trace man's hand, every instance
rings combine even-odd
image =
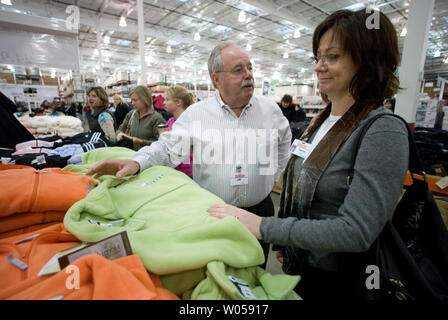
[[[101,162],[97,164],[89,170],[86,174],[95,178],[100,177],[104,175],[115,175],[119,179],[125,176],[132,175],[136,173],[140,170],[140,166],[137,162],[130,160],[122,160],[112,159],[110,160],[106,160]]]
[[[207,211],[213,216],[221,219],[229,216],[233,216],[246,226],[249,230],[256,238],[260,240],[262,239],[260,229],[261,222],[262,218],[245,210],[239,208],[231,205],[225,204],[217,204],[210,207]]]

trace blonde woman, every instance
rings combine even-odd
[[[165,124],[166,122],[160,114],[154,111],[151,94],[145,86],[137,86],[130,92],[130,97],[135,110],[128,112],[123,122],[117,131],[117,140],[120,141],[125,137],[132,140],[133,146],[132,148],[136,151],[145,146],[149,145],[153,142],[158,140],[159,136],[157,128],[158,124]]]
[[[172,127],[175,122],[185,110],[188,106],[194,103],[195,101],[193,94],[188,92],[187,89],[181,86],[172,86],[166,90],[165,94],[166,98],[165,103],[165,110],[173,114],[173,117],[168,120],[167,123],[169,131],[171,131]],[[193,163],[192,153],[190,153],[190,158],[188,158],[182,163],[176,167],[176,169],[185,173],[190,177],[192,177],[192,161]]]
[[[117,127],[121,127],[120,126],[123,122],[127,114],[131,109],[125,102],[122,96],[118,95],[114,95],[113,100],[114,102],[112,106],[114,109],[114,113],[117,124]]]

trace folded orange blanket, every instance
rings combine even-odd
[[[60,168],[49,168],[41,170],[37,170],[31,167],[27,168],[17,168],[13,165],[3,165],[0,169],[0,185],[5,186],[0,194],[0,217],[4,217],[19,213],[33,212],[34,213],[52,211],[65,212],[76,202],[84,198],[93,187],[97,185],[96,181],[89,177],[78,174],[73,172],[65,171]],[[9,168],[5,170],[5,166]]]
[[[42,268],[56,253],[74,246],[80,243],[75,237],[66,230],[62,223],[61,223],[27,234],[15,236],[0,240],[0,299],[81,299],[85,300],[96,299],[134,299],[157,300],[175,300],[180,299],[171,292],[163,288],[158,276],[147,272],[138,256],[133,255],[111,261],[99,255],[87,255],[77,260],[58,273],[41,276],[37,276]]]

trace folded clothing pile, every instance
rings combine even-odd
[[[185,174],[172,168],[159,166],[149,168],[135,176],[118,179],[111,175],[101,176],[99,185],[84,198],[73,205],[64,217],[64,224],[68,231],[84,242],[96,242],[126,230],[134,254],[138,255],[147,270],[160,276],[164,288],[186,299],[301,299],[292,291],[301,277],[285,275],[281,277],[269,275],[258,266],[264,262],[264,253],[258,241],[241,222],[233,217],[218,219],[211,216],[207,211],[212,205],[224,202],[219,197],[202,188]],[[83,164],[79,166],[69,166],[64,169],[84,170],[101,160],[109,158],[120,158],[118,151],[122,150],[130,158],[129,153],[121,148],[110,147],[93,150],[82,157]],[[234,276],[239,279],[239,283],[223,281],[227,276]],[[219,262],[220,267],[217,266],[211,262]]]
[[[48,116],[36,116],[31,118],[26,116],[18,118],[22,125],[30,131],[33,135],[52,134],[56,134],[62,137],[70,137],[83,132],[83,129],[81,120],[75,117],[69,116],[60,116],[56,117]]]
[[[10,149],[4,148],[0,150],[1,163],[8,164],[16,164],[32,166],[37,169],[42,169],[50,167],[57,167],[62,168],[69,164],[81,164],[81,155],[96,148],[108,147],[108,141],[103,133],[97,132],[91,133],[81,133],[71,137],[63,138],[57,135],[46,138],[41,138],[20,143],[15,146],[15,149]]]
[[[43,268],[52,258],[55,254],[80,244],[79,240],[65,229],[63,225],[60,223],[31,233],[15,236],[0,240],[0,272],[2,276],[0,280],[0,299],[26,300],[97,300],[127,299],[158,300],[178,300],[177,296],[162,287],[160,280],[156,275],[147,273],[138,256],[132,255],[113,260],[109,260],[97,254],[91,254],[80,258],[62,270],[44,273]],[[75,270],[79,271],[76,279]]]
[[[90,190],[94,188],[97,184],[95,180],[89,177],[57,168],[49,168],[42,170],[37,170],[31,167],[18,165],[0,164],[0,185],[5,186],[0,194],[0,239],[11,235],[19,234],[40,228],[50,223],[61,222],[69,208],[78,201],[86,197]]]

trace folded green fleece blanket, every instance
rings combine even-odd
[[[127,148],[121,147],[110,147],[106,148],[101,148],[82,154],[81,158],[82,160],[82,164],[76,165],[68,165],[62,169],[69,171],[74,172],[85,175],[87,171],[91,168],[97,163],[103,160],[111,159],[115,159],[130,160],[135,151]],[[113,176],[103,176],[96,180],[101,181],[109,179]]]
[[[119,180],[110,175],[99,178],[100,184],[88,194],[86,198],[74,204],[65,215],[64,223],[67,229],[84,242],[95,242],[124,230],[127,231],[133,252],[139,256],[147,269],[159,275],[165,288],[187,299],[255,299],[244,297],[239,287],[226,278],[230,275],[247,282],[251,291],[257,299],[296,299],[300,298],[292,291],[297,284],[299,277],[284,275],[272,275],[256,266],[264,262],[263,252],[257,240],[241,223],[232,217],[221,220],[211,217],[206,210],[213,204],[223,202],[220,198],[200,187],[183,173],[167,167],[152,167],[133,177],[127,177]],[[81,165],[70,165],[63,169],[84,174],[99,161],[110,159],[129,159],[135,151],[124,148],[112,147],[93,150],[83,155]]]
[[[235,268],[226,265],[220,261],[214,261],[207,264],[206,278],[199,283],[195,288],[187,291],[182,296],[183,299],[197,300],[301,300],[300,296],[295,293],[294,289],[300,279],[300,276],[293,276],[280,274],[278,275],[272,275],[259,267]]]
[[[112,176],[105,176],[101,183],[84,198],[73,205],[66,214],[63,225],[83,242],[95,242],[125,230],[127,231],[133,252],[139,256],[148,270],[159,275],[170,275],[191,270],[198,274],[198,269],[202,269],[211,261],[218,260],[236,268],[256,266],[264,262],[263,251],[256,238],[237,219],[230,217],[219,219],[212,217],[206,210],[215,203],[224,203],[220,198],[202,188],[183,173],[171,168],[158,166],[150,168],[133,177],[118,179]],[[104,148],[89,152],[82,161],[86,168],[101,160],[109,157],[113,148]],[[171,287],[172,292],[179,293],[176,288]],[[197,283],[198,279],[193,280]]]

